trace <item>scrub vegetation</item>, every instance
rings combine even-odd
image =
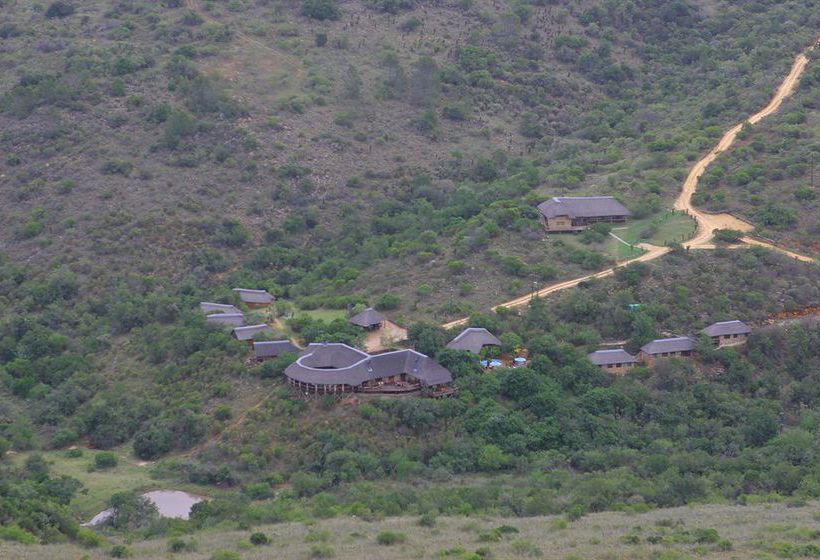
[[[733,233],[724,231],[715,252],[684,251],[676,242],[693,230],[690,218],[667,211],[689,167],[727,128],[764,105],[796,54],[816,40],[820,5],[814,1],[459,1],[432,5],[384,0],[226,1],[0,0],[0,444],[0,556],[27,559],[54,556],[236,558],[271,557],[606,558],[612,547],[635,557],[817,556],[817,535],[806,528],[820,492],[820,326],[814,321],[777,324],[778,317],[820,306],[819,267],[758,248],[728,249]],[[346,322],[347,310],[373,305],[408,327],[411,344],[452,371],[458,396],[443,400],[365,396],[305,402],[288,390],[282,375],[294,354],[260,364],[249,360],[248,346],[206,322],[197,305],[202,300],[230,303],[302,344],[321,340],[361,345],[364,332]],[[817,213],[810,180],[817,115],[817,61],[812,62],[798,93],[779,114],[755,127],[708,172],[697,204],[747,216],[766,235],[815,253]],[[695,333],[711,321],[738,318],[757,327],[745,348],[714,351],[701,340],[697,361],[664,360],[615,380],[584,357],[603,342],[623,342],[631,351],[658,335]],[[614,194],[635,217],[623,231],[597,226],[577,236],[544,236],[535,206],[547,196]],[[444,349],[452,335],[436,325],[461,316],[500,335],[505,350],[528,348],[527,367],[484,371],[472,354]],[[625,242],[670,243],[670,254],[650,264],[636,263],[519,310],[479,311],[548,283],[597,271],[625,257]],[[172,486],[204,496],[187,521],[160,518],[141,492]],[[278,299],[270,309],[250,312],[230,289],[237,286],[268,289]],[[94,531],[79,524],[109,505],[117,514]],[[730,519],[754,517],[745,530]]]

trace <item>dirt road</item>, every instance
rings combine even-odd
[[[748,232],[754,229],[752,225],[729,214],[712,214],[699,210],[692,205],[692,198],[697,189],[699,179],[711,163],[722,153],[731,147],[742,127],[743,122],[730,128],[710,151],[694,165],[683,184],[682,189],[674,205],[674,209],[688,212],[696,221],[698,225],[695,236],[686,244],[693,248],[711,246],[713,233],[716,229],[731,229]],[[748,118],[748,123],[755,124],[778,110],[782,103],[794,90],[809,61],[807,54],[814,46],[797,56],[790,71],[766,107]],[[752,242],[752,244],[764,246],[795,256],[796,254],[762,242]],[[751,238],[745,237],[743,241],[749,243]]]
[[[615,267],[611,267],[596,273],[565,281],[548,286],[534,293],[528,294],[490,308],[494,311],[501,307],[512,308],[523,306],[527,304],[535,297],[542,297],[555,292],[574,287],[583,282],[596,278],[603,278],[614,274]],[[669,252],[671,248],[658,246],[647,244],[640,244],[639,246],[647,251],[645,253],[635,258],[619,262],[618,267],[632,262],[643,262],[655,259]],[[465,326],[468,322],[469,318],[463,318],[442,325],[442,328],[448,329]]]
[[[691,200],[697,189],[698,181],[709,165],[716,159],[718,155],[731,147],[742,127],[742,122],[728,129],[718,143],[701,159],[691,169],[674,204],[674,209],[686,212],[696,220],[697,228],[695,235],[685,246],[694,249],[714,249],[713,234],[716,229],[730,229],[746,232],[753,230],[752,225],[729,214],[713,214],[702,211],[692,206]],[[820,41],[816,43],[797,56],[789,72],[768,104],[763,109],[746,119],[750,124],[755,124],[778,110],[782,103],[794,90],[809,61],[808,54]],[[493,312],[500,307],[513,308],[526,305],[535,297],[541,297],[559,291],[574,287],[587,280],[606,277],[614,274],[614,268],[609,268],[599,272],[548,286],[532,294],[528,294],[492,307]],[[644,244],[640,246],[648,251],[644,255],[618,263],[619,266],[634,262],[644,262],[656,259],[669,252],[669,248]],[[816,262],[816,260],[747,236],[740,239],[743,243],[765,247],[777,251],[804,262]],[[441,325],[444,330],[468,325],[469,318],[463,318]]]

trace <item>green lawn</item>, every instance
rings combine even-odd
[[[617,227],[613,229],[612,233],[630,244],[645,242],[660,246],[673,242],[681,242],[691,237],[696,229],[696,224],[692,218],[684,214],[668,211],[651,217],[628,222],[623,228]],[[607,244],[608,253],[619,260],[640,254],[640,250],[633,250],[611,237]]]
[[[327,321],[331,321],[335,319],[345,319],[347,315],[345,310],[317,309],[313,310],[300,310],[295,312],[295,316],[306,315],[314,319]]]

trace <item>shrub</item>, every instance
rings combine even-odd
[[[318,20],[338,20],[341,14],[339,9],[332,0],[305,0],[302,6],[301,13],[310,18]]]
[[[375,307],[380,310],[392,310],[397,308],[401,305],[401,300],[399,296],[395,294],[388,293],[380,296],[376,302]]]
[[[456,121],[463,121],[469,119],[470,110],[469,106],[463,102],[452,102],[443,106],[442,110],[442,114],[445,118]]]
[[[73,191],[76,187],[76,182],[72,179],[63,179],[59,184],[57,190],[58,194],[68,194]]]
[[[254,545],[259,546],[266,545],[270,543],[269,537],[265,534],[261,532],[254,532],[250,537],[250,542]]]
[[[112,547],[109,553],[111,557],[120,558],[125,558],[132,556],[131,548],[123,544],[119,544]]]
[[[391,531],[383,531],[378,534],[376,539],[378,544],[387,546],[401,543],[405,542],[407,538],[405,534]]]
[[[100,469],[112,468],[117,466],[118,462],[117,456],[112,452],[100,452],[95,455],[94,460],[94,464],[95,468]]]
[[[78,529],[76,540],[81,546],[88,548],[94,548],[99,546],[105,541],[99,535],[92,530],[84,527]]]
[[[111,175],[118,174],[124,177],[128,177],[133,170],[134,167],[132,163],[124,160],[111,160],[104,163],[101,168],[102,174]]]
[[[513,542],[511,547],[513,551],[519,556],[539,557],[543,555],[543,552],[535,545],[529,541],[525,540],[518,540]]]
[[[228,420],[232,417],[232,412],[230,406],[226,404],[221,404],[214,408],[213,415],[217,420],[223,421]]]
[[[418,525],[424,527],[434,527],[437,521],[435,516],[431,513],[425,513],[420,516],[418,521]]]
[[[21,225],[18,229],[17,233],[19,238],[26,239],[30,239],[35,237],[42,233],[44,226],[43,222],[35,218],[31,218]]]
[[[411,32],[416,30],[424,24],[418,17],[412,16],[405,20],[399,25],[399,29],[404,32]]]
[[[414,121],[416,127],[420,132],[428,134],[435,132],[438,124],[438,120],[435,112],[431,109],[427,109],[420,114]]]
[[[168,550],[174,553],[195,551],[197,547],[196,542],[192,540],[186,541],[178,537],[173,537],[168,542]]]
[[[737,230],[727,229],[719,229],[714,231],[714,236],[717,241],[729,243],[735,243],[739,241],[744,236],[743,232]]]
[[[15,524],[12,524],[4,527],[0,527],[0,539],[7,541],[12,541],[24,544],[34,544],[36,540],[34,535],[24,530]]]
[[[693,532],[693,537],[696,542],[703,544],[712,544],[716,543],[720,541],[719,533],[715,529],[711,528],[696,528]]]
[[[309,553],[310,558],[319,559],[331,558],[335,556],[335,550],[330,546],[326,544],[315,544],[311,546]]]
[[[241,560],[240,556],[237,552],[221,549],[217,550],[211,555],[210,560]]]
[[[45,18],[62,18],[70,16],[75,13],[75,7],[68,2],[61,0],[57,0],[48,7],[45,13]]]

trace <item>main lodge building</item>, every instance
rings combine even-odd
[[[538,205],[538,209],[541,215],[542,222],[547,230],[551,232],[569,232],[582,231],[592,224],[601,222],[608,223],[623,223],[632,213],[612,196],[593,196],[591,197],[554,197]]]
[[[342,343],[313,343],[306,348],[295,362],[286,368],[284,373],[290,385],[304,395],[344,394],[352,392],[375,393],[410,393],[426,388],[432,390],[434,397],[451,393],[452,375],[448,370],[424,354],[408,349],[372,355]]]

